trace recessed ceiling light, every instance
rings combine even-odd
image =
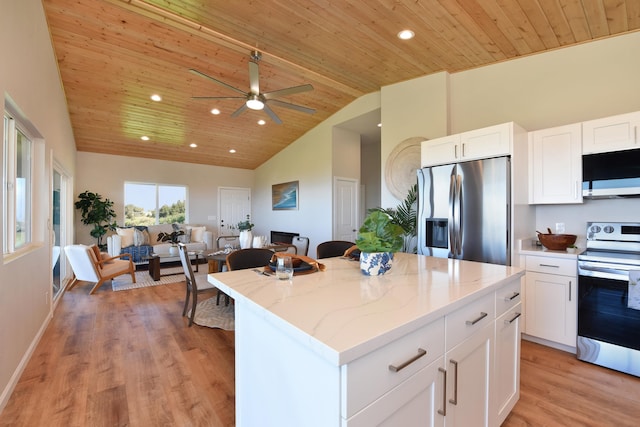
[[[378,127],[382,127],[382,124],[380,123],[377,124]]]
[[[261,119],[257,122],[259,125],[264,125],[266,124],[265,120]]]
[[[150,98],[154,101],[159,102],[163,99],[162,98],[161,96],[157,94],[153,94]]]
[[[192,142],[189,146],[192,148],[196,148],[197,146],[197,144],[193,143]]]
[[[398,38],[402,39],[403,40],[407,40],[412,39],[415,35],[415,33],[413,31],[409,30],[402,30],[397,34]]]
[[[236,150],[234,149],[230,149],[229,152],[232,153],[236,153]]]
[[[149,141],[150,138],[147,136],[141,136],[141,140],[145,141]]]
[[[216,108],[214,108],[211,110],[211,114],[215,115],[219,115],[220,114],[220,110]]]

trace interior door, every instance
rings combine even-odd
[[[334,239],[355,242],[357,236],[357,232],[359,227],[357,222],[358,190],[358,181],[354,179],[336,177],[334,180],[334,200],[333,227]]]
[[[239,232],[235,228],[238,222],[246,220],[246,216],[251,214],[251,190],[247,188],[219,187],[218,207],[219,207],[218,236],[233,235],[238,235]]]

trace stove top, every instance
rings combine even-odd
[[[604,262],[635,265],[640,266],[640,252],[624,252],[616,251],[594,250],[586,250],[586,251],[578,255],[578,260],[583,261]]]
[[[640,266],[640,223],[587,222],[587,240],[586,251],[578,256],[578,261],[604,262],[626,264],[636,266]]]

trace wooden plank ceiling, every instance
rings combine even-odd
[[[383,86],[441,71],[455,72],[640,29],[640,0],[364,0],[358,1],[292,0],[43,0],[67,101],[78,150],[249,169],[258,166],[357,97],[379,90]],[[235,118],[230,115],[243,104],[243,100],[194,100],[193,96],[239,96],[236,92],[188,71],[191,67],[248,93],[250,52],[255,49],[263,53],[259,64],[261,93],[309,83],[315,90],[289,96],[281,100],[317,110],[313,115],[273,105],[273,110],[284,124],[275,124],[264,111],[247,110]],[[409,28],[417,34],[410,42],[397,39],[398,31]],[[151,94],[162,95],[162,102],[151,101]],[[212,108],[219,108],[220,115],[210,114]],[[151,139],[142,142],[143,134]]]

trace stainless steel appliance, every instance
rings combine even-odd
[[[499,157],[495,158],[429,167],[418,170],[418,253],[427,255],[507,265],[511,265],[510,250],[510,157]]]
[[[597,153],[582,156],[583,178],[583,197],[587,199],[632,197],[640,197],[640,148],[631,150]]]
[[[578,256],[578,320],[577,357],[582,360],[634,375],[640,377],[640,301],[630,299],[630,293],[635,294],[635,287],[629,283],[630,272],[636,270],[640,271],[640,223],[612,223],[591,222],[587,224],[587,250]]]

